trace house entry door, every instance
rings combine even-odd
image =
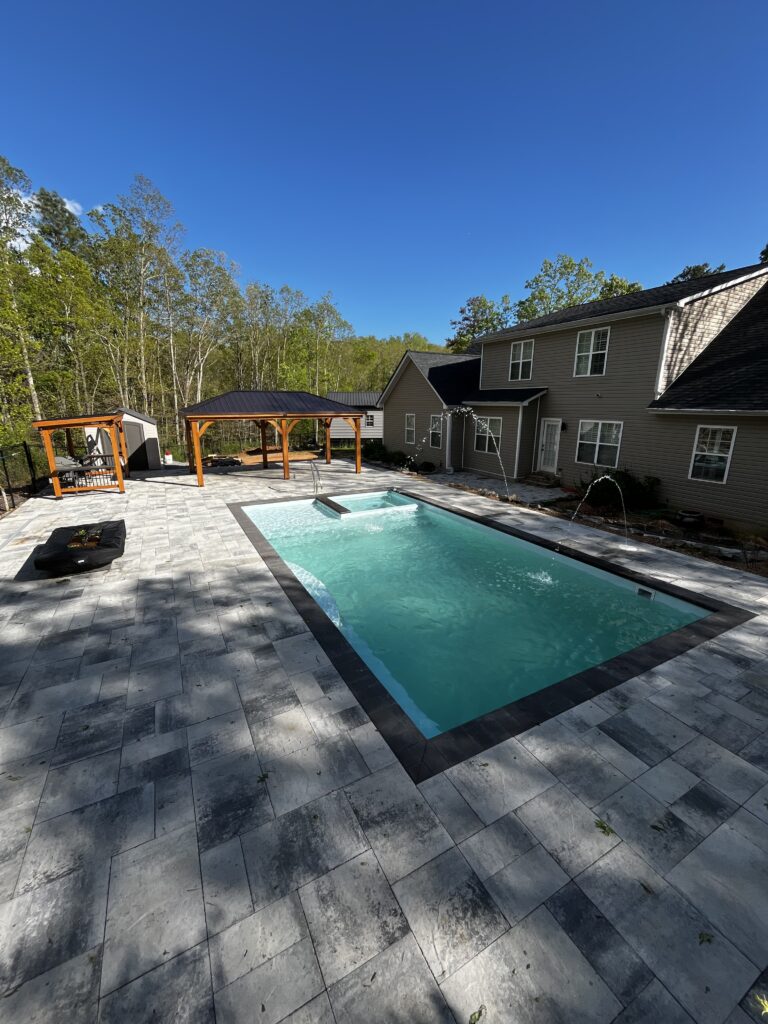
[[[542,419],[539,448],[538,470],[555,474],[557,470],[561,424],[561,419]]]

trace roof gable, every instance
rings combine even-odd
[[[660,410],[707,410],[755,412],[768,410],[768,284],[765,284],[743,307],[704,350],[649,408]]]
[[[380,404],[384,403],[391,393],[407,365],[412,364],[420,372],[442,403],[446,405],[458,404],[464,391],[478,386],[479,380],[480,357],[476,355],[425,352],[408,350],[400,360],[380,398]]]

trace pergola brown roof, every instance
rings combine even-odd
[[[321,420],[325,427],[325,454],[327,463],[331,462],[330,441],[330,424],[334,418],[340,418],[348,422],[355,432],[356,452],[356,473],[361,472],[361,422],[362,410],[304,391],[231,391],[184,408],[181,412],[185,425],[190,472],[196,472],[198,485],[204,486],[202,455],[199,439],[214,422],[233,420],[250,420],[260,425],[264,469],[268,464],[266,446],[266,428],[269,423],[281,436],[284,480],[291,478],[288,452],[288,440],[291,431],[300,420],[309,419]]]

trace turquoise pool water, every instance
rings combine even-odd
[[[390,491],[375,495],[333,496],[333,500],[355,511],[338,517],[312,499],[251,506],[244,510],[427,739],[708,615],[703,609],[654,591],[652,600],[638,595],[636,584]]]

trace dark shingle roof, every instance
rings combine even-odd
[[[381,391],[351,391],[347,392],[339,391],[331,391],[327,393],[327,398],[333,401],[362,408],[373,408],[377,406],[382,393]]]
[[[348,404],[337,402],[303,391],[231,391],[187,407],[180,411],[184,414],[238,415],[247,416],[264,414],[269,415],[278,415],[282,413],[293,415],[320,415],[327,413],[349,414],[358,410]]]
[[[754,296],[690,365],[649,408],[655,409],[768,411],[768,283]]]
[[[598,300],[565,308],[544,316],[538,317],[504,330],[485,335],[483,341],[493,341],[502,340],[523,333],[530,333],[535,328],[549,327],[581,320],[635,311],[640,313],[645,309],[668,305],[760,270],[768,272],[768,265],[758,264],[704,276],[688,281],[664,285],[602,300]]]
[[[526,403],[536,397],[545,393],[548,389],[544,387],[530,387],[526,388],[516,388],[494,389],[475,390],[463,397],[462,403],[466,405],[474,405],[486,403],[495,404],[499,403],[510,404],[517,404]]]
[[[480,357],[472,355],[408,351],[408,355],[446,405],[459,404],[467,392],[475,389],[479,386]]]

